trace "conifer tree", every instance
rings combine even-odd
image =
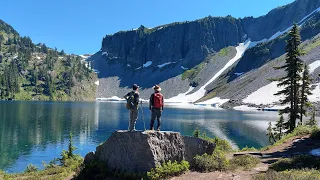
[[[313,126],[317,125],[316,118],[315,119],[316,115],[316,111],[315,106],[312,106],[311,116],[309,120],[309,121],[305,124],[309,126]]]
[[[283,105],[287,105],[290,102],[290,106],[280,111],[280,115],[285,113],[289,114],[289,119],[285,126],[292,132],[296,126],[296,119],[299,119],[299,114],[300,110],[299,105],[300,103],[299,92],[301,77],[300,73],[302,72],[303,65],[302,60],[298,57],[302,55],[302,51],[300,50],[299,45],[301,42],[301,38],[299,32],[298,25],[294,24],[292,29],[290,30],[289,37],[287,41],[286,50],[287,54],[286,57],[286,61],[284,65],[275,69],[284,69],[286,72],[286,76],[279,79],[278,87],[283,87],[285,88],[274,95],[284,95],[285,97],[279,102]]]
[[[285,126],[284,118],[282,114],[279,119],[276,123],[275,127],[273,129],[275,133],[274,132],[274,137],[279,140],[283,137]]]
[[[302,77],[302,83],[300,96],[301,100],[300,111],[300,123],[304,122],[303,121],[303,115],[306,115],[306,108],[308,101],[308,95],[310,95],[312,94],[311,89],[311,85],[310,87],[311,80],[308,67],[305,63],[303,74]]]
[[[275,140],[273,131],[271,122],[270,121],[267,129],[267,135],[269,138],[269,143],[272,144],[277,141]]]

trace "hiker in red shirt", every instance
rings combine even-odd
[[[158,122],[157,131],[160,131],[161,121],[161,116],[163,109],[164,102],[163,97],[164,96],[160,93],[161,89],[159,85],[155,85],[153,88],[155,92],[150,96],[149,107],[149,108],[151,112],[151,117],[150,130],[154,130],[154,122],[156,118]]]

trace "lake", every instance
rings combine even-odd
[[[78,149],[74,152],[84,156],[89,152],[95,150],[96,146],[105,141],[114,131],[127,129],[128,125],[128,111],[125,107],[125,103],[107,102],[40,102],[0,101],[0,168],[10,173],[17,172],[21,172],[31,163],[36,166],[42,168],[42,161],[47,163],[51,160],[58,157],[63,149],[67,149],[69,134],[70,130],[74,135],[74,144]],[[180,132],[184,135],[192,135],[194,130],[198,127],[203,132],[205,131],[207,136],[224,138],[231,142],[234,147],[239,148],[247,146],[252,146],[257,148],[268,145],[268,139],[265,134],[269,121],[275,121],[278,117],[276,112],[241,111],[231,110],[221,110],[210,108],[191,106],[191,105],[184,108],[172,106],[170,107],[165,107],[162,119],[162,130],[167,131],[175,131]],[[144,104],[144,119],[148,129],[150,120],[150,113],[146,104]],[[144,125],[140,111],[139,118],[136,126],[137,130],[144,130]]]

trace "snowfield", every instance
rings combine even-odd
[[[277,87],[277,82],[274,82],[262,87],[248,96],[248,97],[243,100],[244,103],[250,103],[258,105],[262,104],[264,105],[273,104],[280,101],[280,99],[282,99],[285,97],[281,96],[275,96],[274,94],[284,89],[282,88],[284,87]],[[312,91],[313,95],[309,96],[309,101],[314,102],[320,101],[320,83],[316,84],[313,84],[317,87]],[[316,69],[320,67],[320,61],[318,60],[309,65],[310,74],[314,72]]]
[[[188,92],[180,94],[177,96],[169,99],[174,99],[179,102],[183,102],[192,103],[198,100],[204,96],[206,92],[205,88],[216,79],[227,69],[231,66],[238,60],[240,59],[246,50],[252,42],[251,41],[247,41],[244,43],[240,43],[236,48],[236,50],[237,52],[235,57],[228,61],[228,63],[219,71],[205,84],[198,90],[195,92],[187,96]],[[216,99],[209,101],[206,102],[209,103],[217,103],[221,102],[220,100]]]
[[[143,65],[144,68],[148,67],[152,65],[152,61],[149,61],[144,64]]]
[[[250,103],[258,105],[263,104],[263,105],[274,104],[275,102],[279,102],[280,99],[284,97],[282,96],[275,96],[274,94],[283,89],[284,88],[278,87],[277,88],[277,83],[279,82],[274,82],[262,87],[248,96],[248,97],[243,100],[244,103]]]
[[[189,69],[183,66],[181,66],[181,69],[186,70],[187,70]]]
[[[177,63],[175,62],[166,62],[168,63],[164,63],[160,65],[157,65],[158,68],[161,68],[165,66],[169,65],[173,63]]]

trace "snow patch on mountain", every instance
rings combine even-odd
[[[223,104],[229,101],[229,99],[222,99],[218,97],[214,97],[214,98],[208,100],[200,103],[194,103],[197,105],[212,105],[210,106],[218,107]]]
[[[284,96],[275,96],[274,94],[283,89],[282,87],[277,87],[278,82],[273,82],[263,87],[262,87],[248,96],[248,97],[243,100],[244,103],[250,103],[259,105],[261,104],[265,105],[272,104],[279,101]]]
[[[191,92],[194,88],[195,87],[190,87],[188,91],[184,93],[181,93],[174,97],[167,99],[164,100],[164,102],[173,103],[189,103],[185,97],[187,96],[187,94]]]
[[[197,91],[190,95],[186,95],[184,99],[185,101],[190,102],[194,102],[198,100],[204,96],[206,92],[205,88],[216,79],[227,69],[240,59],[246,50],[252,42],[249,40],[244,43],[240,43],[236,48],[237,54],[236,52],[236,56],[229,61],[228,62],[223,68],[219,71],[204,85]]]
[[[309,65],[309,69],[310,73],[313,73],[316,69],[320,67],[320,60],[318,60],[314,62]]]
[[[243,72],[239,73],[234,73],[236,76],[240,76],[245,73]]]
[[[303,18],[298,24],[304,23],[304,21],[315,13],[318,12],[320,12],[320,7],[318,8],[312,12],[308,15]]]
[[[312,95],[308,96],[308,99],[312,102],[319,102],[320,100],[320,83],[316,83],[318,84],[313,84],[317,87],[313,90],[312,91]]]
[[[168,63],[164,63],[160,65],[157,65],[157,67],[161,68],[165,66],[169,65],[173,63],[177,63],[175,62],[166,62]]]
[[[262,104],[265,105],[272,104],[281,101],[279,100],[284,98],[284,96],[275,96],[274,94],[284,89],[283,87],[279,87],[277,86],[278,82],[274,82],[262,87],[248,96],[248,97],[243,100],[244,103],[249,103],[258,105]],[[312,92],[313,93],[310,97],[309,95],[309,100],[312,102],[320,101],[320,83],[316,84],[313,84],[317,86],[316,87]],[[318,60],[309,65],[310,73],[310,74],[314,72],[314,70],[320,67],[320,61]]]
[[[186,70],[187,70],[189,69],[183,66],[181,66],[181,69]]]
[[[143,65],[144,68],[146,68],[152,65],[152,61],[149,61],[144,64]]]

